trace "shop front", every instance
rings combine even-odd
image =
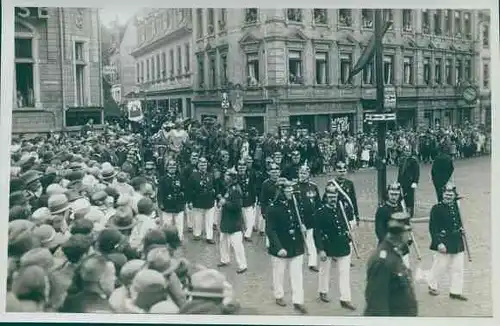
[[[352,113],[342,113],[338,114],[330,114],[308,115],[290,115],[289,120],[290,126],[295,129],[306,129],[310,133],[330,132],[347,133],[352,134],[354,131],[354,119],[355,115]]]

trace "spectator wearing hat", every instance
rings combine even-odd
[[[411,229],[407,222],[410,216],[401,212],[393,214],[388,224],[388,232],[385,237],[374,252],[370,257],[367,266],[367,279],[365,291],[366,306],[365,307],[364,316],[393,316],[406,317],[418,315],[418,304],[416,298],[412,279],[411,272],[403,261],[403,257],[407,248],[407,244],[410,238],[409,232]],[[392,276],[397,274],[397,278]]]
[[[151,199],[147,198],[142,198],[138,203],[138,215],[136,215],[136,223],[133,228],[130,235],[129,242],[131,247],[139,252],[143,252],[142,243],[143,245],[143,240],[148,231],[154,229],[158,228],[158,224],[156,223],[155,218],[154,204]]]
[[[18,220],[28,220],[31,215],[30,209],[28,207],[24,206],[19,206],[17,205],[10,208],[9,213],[9,221]]]
[[[100,230],[104,229],[107,224],[106,218],[105,215],[98,207],[92,206],[89,210],[87,214],[85,214],[84,219],[86,219],[92,222],[93,224],[93,229],[97,232],[102,231]]]
[[[31,211],[31,207],[29,203],[27,193],[24,191],[17,191],[10,193],[9,200],[9,208],[11,208],[15,206],[27,207],[29,211],[30,209]]]
[[[439,295],[438,288],[439,281],[444,271],[448,268],[451,281],[449,296],[452,299],[463,301],[467,301],[467,298],[463,295],[464,261],[464,238],[465,231],[463,227],[457,202],[457,196],[455,184],[448,183],[444,188],[442,201],[432,207],[430,215],[429,228],[431,239],[430,249],[434,252],[434,256],[433,263],[428,280],[429,294],[433,296]]]
[[[60,309],[60,312],[79,313],[111,313],[112,310],[109,304],[108,299],[115,287],[116,275],[114,264],[103,257],[99,255],[92,255],[83,260],[77,269],[73,285],[75,289],[73,293],[68,294],[63,305]]]
[[[52,216],[49,209],[46,207],[41,207],[33,212],[30,217],[29,220],[33,222],[36,226],[39,226],[43,224],[50,224],[51,222]]]
[[[244,273],[247,269],[247,262],[243,242],[243,215],[242,211],[243,195],[240,187],[237,183],[237,172],[233,169],[228,169],[224,176],[227,192],[221,199],[219,205],[221,205],[220,244],[220,259],[219,267],[223,267],[229,265],[230,259],[230,247],[234,249],[236,260],[238,265],[237,274]]]
[[[100,179],[103,184],[112,186],[115,181],[115,176],[116,178],[117,173],[115,169],[110,163],[107,162],[102,164],[100,175]]]
[[[130,297],[132,305],[136,307],[141,313],[150,313],[152,310],[157,312],[157,308],[153,309],[156,304],[168,300],[167,293],[167,282],[161,273],[150,269],[143,269],[136,274],[130,287]],[[163,313],[178,313],[178,308],[172,303],[170,310]]]
[[[119,279],[121,286],[116,288],[112,293],[109,299],[109,302],[112,308],[115,313],[128,313],[135,312],[140,313],[137,309],[130,310],[130,287],[134,278],[140,270],[146,268],[146,261],[138,259],[134,259],[127,262],[122,268],[119,274]],[[135,308],[134,306],[131,307]]]
[[[152,185],[148,183],[146,178],[142,177],[136,177],[131,180],[131,185],[134,189],[134,193],[130,198],[129,206],[133,209],[134,214],[138,214],[138,210],[137,205],[139,201],[140,200],[145,197],[149,197],[149,194],[152,194],[153,190]]]
[[[33,234],[39,239],[37,239],[40,244],[42,248],[48,248],[53,255],[59,248],[62,244],[66,242],[69,237],[61,233],[56,232],[54,228],[49,225],[45,224],[41,225],[34,229]]]
[[[60,262],[60,260],[55,260],[50,250],[46,248],[37,247],[28,251],[22,255],[19,261],[19,265],[21,268],[30,266],[34,265],[39,266],[48,271],[52,268],[55,264]]]
[[[283,285],[285,268],[288,265],[290,272],[290,278],[292,289],[292,300],[295,309],[303,314],[307,313],[304,303],[303,276],[302,266],[305,249],[305,240],[304,235],[306,228],[302,223],[296,212],[299,208],[295,206],[295,201],[292,199],[294,186],[293,182],[285,181],[282,187],[282,191],[277,200],[269,209],[266,218],[266,232],[269,239],[269,244],[268,252],[271,256],[273,271],[273,287],[276,304],[280,306],[285,306]]]
[[[132,196],[134,193],[134,189],[131,185],[127,183],[129,178],[127,174],[128,173],[126,173],[122,171],[117,174],[115,183],[111,186],[115,189],[116,189],[119,195],[128,195]]]
[[[232,287],[227,281],[225,276],[221,273],[212,269],[205,269],[193,274],[191,278],[191,285],[188,294],[190,299],[180,310],[180,314],[199,314],[212,315],[237,314],[239,306],[228,304],[232,301],[226,299],[231,299],[232,291]]]
[[[185,184],[183,184],[182,178],[178,172],[177,167],[177,163],[173,160],[168,160],[166,167],[166,175],[160,179],[158,191],[158,202],[162,211],[163,211],[162,222],[163,225],[173,225],[177,228],[179,239],[183,241],[184,225],[184,210],[186,203],[185,188],[184,190]]]
[[[8,231],[8,256],[18,259],[25,253],[39,245],[36,238],[33,234],[33,230],[35,226],[33,223],[27,220],[15,220],[9,222]]]
[[[16,305],[7,305],[7,312],[47,312],[48,297],[51,289],[49,284],[47,272],[40,266],[33,265],[22,268],[14,275],[12,287],[12,292],[17,300]]]
[[[204,225],[207,244],[215,244],[213,238],[214,208],[216,196],[215,181],[213,175],[208,172],[208,163],[206,158],[202,157],[198,161],[198,169],[192,173],[190,180],[188,182],[188,196],[189,208],[193,207],[193,214],[194,228],[193,232],[194,240],[200,240]]]
[[[75,220],[82,219],[90,210],[92,206],[91,205],[90,201],[86,198],[81,198],[77,199],[70,204],[72,213],[72,215],[70,215],[70,219]]]

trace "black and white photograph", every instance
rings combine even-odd
[[[481,8],[461,6],[417,8],[420,4],[403,1],[399,7],[386,7],[383,2],[341,7],[333,1],[328,8],[287,8],[284,2],[271,9],[243,3],[228,7],[201,7],[180,3],[148,6],[148,1],[123,4],[114,0],[91,8],[84,1],[58,6],[23,7],[15,1],[4,9],[2,47],[2,82],[11,84],[2,88],[2,128],[9,128],[2,140],[5,186],[5,239],[5,295],[5,313],[41,313],[112,314],[163,315],[217,315],[319,317],[417,317],[493,317],[492,154],[493,123],[492,104],[493,60],[498,60],[498,3],[493,1]]]

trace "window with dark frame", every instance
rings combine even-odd
[[[315,55],[316,77],[316,84],[321,85],[323,85],[328,84],[329,80],[328,79],[328,53],[326,52],[316,52]]]
[[[352,25],[352,9],[339,9],[339,24],[340,26],[351,27]]]
[[[220,62],[221,68],[220,66],[221,85],[225,87],[228,83],[228,71],[227,73],[228,65],[228,56],[227,52],[222,52],[224,53],[220,53]]]
[[[489,88],[489,78],[490,72],[489,65],[488,63],[484,63],[483,66],[483,88]]]
[[[78,61],[82,62],[85,61],[84,54],[84,42],[75,42],[75,60]]]
[[[323,9],[315,8],[314,10],[313,8],[314,22],[316,24],[321,25],[325,25],[328,23],[327,18],[327,9]]]
[[[430,34],[430,23],[429,12],[427,9],[423,9],[422,12],[422,32],[425,34]]]
[[[151,68],[152,72],[151,73],[152,81],[156,81],[156,71],[155,58],[153,55],[151,58]]]
[[[350,53],[340,53],[340,83],[344,85],[350,84],[352,82],[349,77],[352,67],[352,54]]]
[[[362,9],[362,27],[366,29],[372,29],[373,27],[374,17],[374,13],[373,9]]]
[[[407,56],[405,56],[403,62],[403,83],[407,85],[409,85],[414,83],[413,72],[413,57]]]
[[[166,52],[162,52],[162,61],[161,76],[163,80],[165,80],[167,76],[167,59]]]
[[[190,64],[191,59],[190,54],[190,45],[191,44],[187,43],[185,45],[185,72],[186,74],[190,72],[191,69]]]
[[[383,21],[386,22],[393,22],[394,20],[393,14],[393,10],[391,9],[383,9]],[[392,29],[393,27],[393,23],[389,28]]]
[[[16,84],[16,103],[17,108],[31,107],[35,107],[34,80],[34,68],[33,47],[33,40],[30,38],[15,38],[15,62]]]
[[[455,68],[455,84],[457,85],[461,82],[463,78],[462,71],[462,60],[460,59],[456,59]]]
[[[444,29],[445,27],[444,34],[446,35],[450,35],[451,33],[452,15],[452,10],[444,10]]]
[[[369,85],[374,84],[374,66],[373,61],[372,61],[368,63],[363,70],[363,84],[367,84]]]
[[[440,58],[435,58],[435,63],[434,61],[435,66],[434,75],[435,78],[434,79],[436,84],[441,84],[442,82],[442,59]]]
[[[215,54],[210,54],[209,57],[209,88],[211,88],[212,89],[217,87],[217,72],[216,59]]]
[[[150,77],[151,72],[151,68],[150,59],[147,59],[146,62],[146,82],[152,81],[151,80],[151,75]]]
[[[218,22],[219,26],[219,30],[221,31],[225,31],[227,27],[227,9],[225,8],[221,8],[220,11],[219,21]]]
[[[172,49],[170,49],[169,54],[170,63],[169,68],[169,77],[172,78],[174,77],[175,71],[175,62],[174,64],[175,59],[174,50]]]
[[[484,25],[483,27],[482,36],[482,41],[483,47],[489,47],[489,27],[488,25]]]
[[[203,10],[202,8],[198,8],[196,9],[197,27],[197,38],[202,38],[204,34],[203,17]]]
[[[429,57],[425,57],[423,61],[423,78],[424,84],[429,85],[431,81],[430,74],[431,72],[430,59]]]
[[[208,24],[207,29],[208,35],[213,35],[215,31],[214,9],[212,8],[208,8],[207,22]]]
[[[292,8],[291,9],[287,9],[287,17],[288,21],[293,22],[298,22],[298,23],[302,22],[302,9]]]
[[[177,46],[177,76],[181,76],[183,74],[182,67],[182,50],[181,46]]]
[[[250,86],[257,86],[259,82],[259,58],[258,53],[248,53],[247,56],[247,85]]]
[[[141,71],[140,76],[141,74],[141,78],[140,82],[143,83],[145,80],[145,74],[144,70],[145,70],[144,60],[142,61],[141,62]]]
[[[471,27],[471,15],[469,12],[465,12],[463,16],[464,24],[464,29],[465,37],[470,40],[471,38],[472,40]]]
[[[162,76],[161,75],[161,59],[160,54],[158,54],[156,55],[156,59],[157,65],[156,63],[157,76],[157,80],[161,80]]]
[[[393,84],[394,82],[394,56],[392,55],[384,55],[383,61],[384,79],[384,84]]]
[[[139,85],[140,81],[140,63],[136,63],[136,83],[138,83]]]
[[[471,81],[472,77],[472,63],[471,59],[468,59],[464,60],[464,80],[467,81]]]
[[[245,23],[248,24],[253,24],[257,23],[258,19],[258,8],[246,8],[245,11]]]
[[[199,54],[198,56],[197,54],[197,62],[198,68],[197,66],[198,74],[198,84],[199,88],[204,88],[205,86],[204,80],[205,76],[204,69],[205,64],[204,63],[204,58],[203,54]]]
[[[456,37],[460,37],[462,32],[461,12],[457,10],[455,12],[454,10],[455,28],[455,35]]]
[[[408,32],[412,31],[413,20],[412,17],[412,10],[410,9],[403,9],[403,31]]]
[[[302,53],[299,51],[295,51],[291,50],[290,52],[289,50],[288,61],[289,83],[292,84],[303,84],[302,63]]]
[[[450,59],[446,59],[445,62],[445,80],[447,85],[452,85],[452,60]]]
[[[435,10],[433,14],[434,28],[434,34],[436,35],[440,35],[442,34],[441,23],[441,10],[437,9],[438,10]]]

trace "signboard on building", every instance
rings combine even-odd
[[[49,11],[47,7],[15,7],[15,15],[21,18],[31,18],[44,19],[48,19],[49,17]]]
[[[348,116],[332,116],[331,121],[331,131],[334,132],[348,132],[350,127],[349,118]]]
[[[396,109],[396,92],[395,87],[391,86],[386,86],[384,90],[384,109],[388,110],[392,110]]]
[[[127,106],[128,110],[128,117],[130,121],[134,121],[137,122],[141,121],[144,117],[142,110],[141,103],[141,101],[137,100],[133,100],[135,101],[130,101]]]
[[[365,119],[368,121],[391,121],[396,119],[396,114],[394,113],[386,113],[382,114],[372,113],[368,113],[365,115]]]

